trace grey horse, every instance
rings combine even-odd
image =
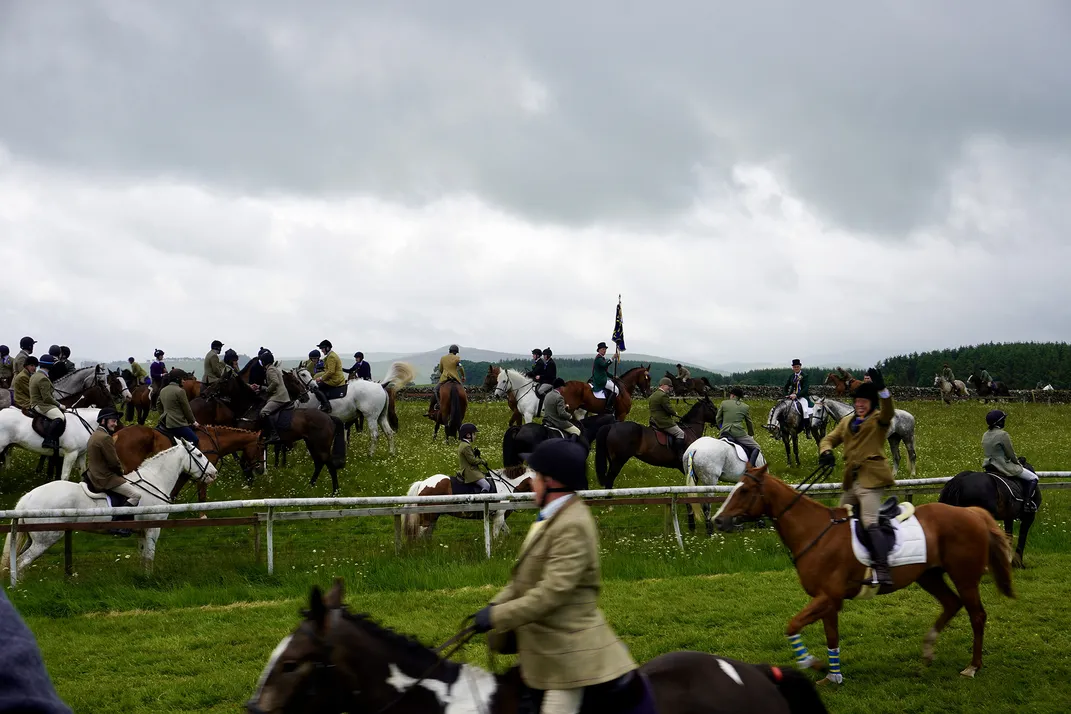
[[[940,374],[935,374],[934,386],[940,389],[943,399],[946,404],[950,404],[955,396],[966,397],[969,395],[965,383],[961,380],[957,380],[950,382]]]
[[[915,426],[915,418],[910,412],[896,408],[894,417],[890,425],[887,435],[893,459],[893,476],[897,474],[900,461],[900,442],[905,445],[910,463],[911,477],[916,475]],[[811,432],[824,435],[827,423],[831,418],[835,423],[855,411],[852,406],[831,398],[823,398],[816,400],[811,421]]]
[[[770,410],[767,421],[763,426],[775,440],[783,441],[786,452],[786,462],[791,466],[794,452],[796,467],[801,465],[799,454],[798,435],[802,432],[806,436],[813,435],[816,441],[820,438],[814,430],[810,428],[808,423],[800,414],[794,402],[788,399],[783,399]]]

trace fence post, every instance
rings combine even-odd
[[[905,495],[907,502],[913,503],[913,499],[914,493],[911,491],[907,491]]]
[[[274,513],[274,507],[269,507],[267,515],[267,524],[266,528],[267,534],[267,571],[270,576],[274,571],[274,543],[273,539]]]
[[[491,556],[491,550],[492,544],[491,539],[490,516],[489,502],[484,502],[483,507],[483,515],[484,535],[486,556],[489,560]]]
[[[12,588],[17,587],[17,561],[18,541],[17,537],[18,533],[18,519],[13,517],[11,521],[10,544],[10,584]]]
[[[65,574],[68,578],[73,575],[73,548],[72,544],[73,538],[73,531],[67,529],[64,533],[64,568]]]
[[[682,551],[684,550],[683,541],[677,511],[677,495],[672,493],[670,508],[672,512],[672,516],[674,532],[679,547]]]

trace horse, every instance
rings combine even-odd
[[[887,437],[893,459],[893,476],[897,475],[900,463],[900,443],[904,444],[908,454],[912,479],[916,474],[915,427],[915,418],[911,413],[901,409],[895,409],[893,418],[887,432]],[[826,431],[828,418],[832,418],[835,423],[855,412],[852,406],[831,398],[822,398],[815,401],[815,405],[811,420],[812,433],[816,433],[816,440],[820,440]]]
[[[200,440],[200,450],[217,469],[221,460],[228,455],[237,454],[247,484],[253,484],[253,474],[264,475],[264,452],[260,433],[231,427],[209,426],[199,426],[194,429]],[[125,473],[131,473],[146,459],[173,446],[172,440],[157,429],[132,425],[119,430],[113,437],[119,459]],[[170,495],[170,499],[175,499],[189,480],[189,476],[183,475],[179,479]],[[198,502],[207,502],[207,484],[202,481],[198,485]]]
[[[511,389],[506,392],[507,405],[512,412],[507,427],[522,426],[525,422],[519,410],[515,394]],[[484,389],[494,396],[501,370],[499,366],[493,365],[489,365],[487,374],[485,376],[483,384]]]
[[[524,472],[525,468],[521,454],[531,453],[537,445],[549,439],[565,437],[560,430],[533,422],[528,424],[508,428],[503,437],[502,447],[503,461],[503,473],[508,476],[514,476]],[[590,444],[595,441],[598,431],[603,427],[615,423],[614,415],[603,414],[601,415],[590,415],[579,421],[581,436],[576,440],[589,450]]]
[[[523,686],[518,667],[500,676],[470,664],[458,664],[440,655],[446,646],[434,650],[378,624],[368,615],[351,613],[343,603],[343,586],[340,578],[326,597],[314,586],[301,623],[275,647],[245,708],[251,714],[281,714],[285,712],[404,712],[414,714],[468,713],[509,714],[536,709],[521,709]],[[753,665],[707,653],[681,651],[663,654],[639,667],[637,684],[649,691],[655,711],[665,714],[820,714],[827,712],[813,684],[802,673],[764,665]],[[583,711],[609,711],[636,714],[632,701],[616,707],[604,702],[589,703]]]
[[[55,381],[53,385],[56,400],[63,406],[68,408],[83,407],[103,408],[114,405],[107,379],[107,369],[105,365],[99,364],[94,366],[80,368]]]
[[[785,447],[787,464],[791,466],[793,451],[797,467],[801,465],[798,448],[798,434],[803,431],[807,436],[812,433],[807,422],[799,412],[794,401],[786,398],[778,402],[769,412],[767,423],[762,426],[776,440],[782,441]],[[815,433],[814,437],[817,443],[820,439]]]
[[[507,397],[511,391],[516,405],[515,411],[519,413],[523,423],[531,423],[539,413],[541,402],[536,390],[539,384],[519,371],[506,368],[498,368],[498,375],[493,394],[497,397]]]
[[[994,381],[991,386],[985,383],[973,373],[967,380],[976,391],[979,398],[982,398],[984,403],[988,404],[991,397],[995,400],[999,397],[1010,397],[1010,392],[1007,386],[1003,383],[998,381]]]
[[[677,396],[683,397],[692,394],[699,396],[707,396],[713,391],[713,387],[710,383],[708,377],[692,378],[687,380],[683,380],[667,370],[665,373],[665,377],[669,378],[672,382],[673,393]]]
[[[615,380],[619,390],[614,403],[614,413],[618,421],[625,421],[631,409],[633,390],[638,389],[645,397],[649,397],[651,384],[650,365],[645,366],[641,365],[626,372]],[[605,398],[597,396],[588,382],[572,380],[566,382],[562,390],[562,395],[567,407],[577,418],[581,418],[587,413],[600,414],[605,412]]]
[[[686,450],[683,458],[686,476],[685,485],[716,486],[721,480],[730,483],[737,483],[748,468],[748,461],[739,457],[737,446],[719,438],[703,436],[692,443]],[[697,518],[701,515],[705,523],[708,537],[713,535],[714,529],[709,503],[699,504],[692,504],[687,514],[688,530],[695,531]],[[760,451],[756,458],[756,467],[762,467],[767,463]]]
[[[467,392],[463,385],[453,380],[449,380],[433,387],[438,393],[438,409],[434,411],[430,409],[426,416],[434,421],[433,440],[437,438],[440,427],[445,427],[445,437],[448,441],[451,437],[457,438],[458,432],[463,422],[468,404],[468,397]]]
[[[635,422],[615,422],[598,430],[596,437],[596,473],[600,484],[605,488],[613,488],[614,482],[622,467],[630,458],[635,457],[651,465],[674,468],[684,472],[683,457],[675,451],[668,435],[649,426],[643,426]],[[716,425],[717,409],[706,396],[697,401],[678,423],[686,435],[685,446],[702,436],[707,424]]]
[[[1013,536],[1014,520],[1020,520],[1019,538],[1012,560],[1013,567],[1021,568],[1025,567],[1023,556],[1029,531],[1035,520],[1042,501],[1041,488],[1035,489],[1033,501],[1036,507],[1034,512],[1026,512],[1023,508],[1021,484],[1018,479],[986,472],[962,471],[946,483],[939,496],[939,502],[962,507],[976,506],[984,509],[997,519],[1004,521],[1005,531],[1009,543]],[[1035,470],[1022,456],[1018,459],[1026,469]]]
[[[66,427],[59,439],[59,452],[63,458],[62,463],[56,476],[57,480],[66,480],[77,462],[80,475],[85,468],[85,458],[89,437],[95,429],[96,419],[100,409],[94,408],[64,410]],[[43,447],[43,438],[32,429],[33,419],[25,415],[18,409],[0,409],[0,456],[12,445],[21,446],[30,451],[47,457],[53,455],[53,450]]]
[[[180,474],[185,473],[199,480],[210,483],[216,476],[216,469],[200,451],[188,442],[181,440],[179,444],[151,457],[140,465],[130,481],[142,491],[140,506],[164,505],[170,501],[166,494],[171,493]],[[53,481],[37,487],[18,500],[15,510],[72,509],[99,509],[109,507],[106,494],[92,494],[84,483]],[[0,572],[8,570],[12,546],[17,554],[17,566],[20,572],[64,537],[63,531],[19,532],[16,543],[12,544],[10,532],[5,538]],[[152,528],[141,531],[139,545],[145,570],[150,573],[161,528]],[[23,521],[28,524],[42,522],[99,522],[112,520],[111,515],[28,518]],[[136,514],[133,520],[149,520],[166,519],[168,514]],[[28,535],[30,543],[28,547],[24,547]]]
[[[408,513],[403,516],[403,529],[409,542],[420,538],[430,538],[441,513]],[[491,470],[486,477],[498,494],[532,493],[531,472],[525,471],[521,475],[511,478],[500,472]],[[433,496],[454,495],[452,477],[442,474],[438,474],[413,483],[407,491],[407,496]],[[509,534],[509,529],[505,521],[514,510],[495,510],[494,515],[494,524],[491,536],[496,539],[502,534]],[[445,515],[468,519],[482,519],[483,515],[482,510],[469,512],[452,512]]]
[[[397,390],[412,382],[416,375],[415,370],[408,363],[396,362],[391,364],[384,380],[380,383],[364,380],[347,381],[345,396],[330,400],[331,414],[346,424],[352,423],[362,413],[369,428],[370,441],[369,456],[374,456],[380,428],[388,439],[389,450],[392,455],[396,453],[395,430],[400,426],[395,408],[395,397]],[[292,379],[288,388],[291,398],[296,400],[294,405],[297,410],[319,409],[319,401],[307,393],[316,384],[309,372],[303,368],[298,368],[291,373],[304,390],[298,395],[289,390],[293,385]]]
[[[168,376],[172,382],[178,382],[182,388],[186,393],[188,400],[192,401],[201,396],[202,383],[196,377],[192,372],[188,372],[175,367],[169,370]]]
[[[257,413],[262,402],[250,385],[238,376],[228,372],[214,384],[210,393],[190,400],[191,409],[197,421],[202,424],[239,427],[243,425],[253,426],[257,418]]]
[[[846,379],[836,372],[829,372],[823,384],[828,385],[834,385],[836,395],[841,396],[851,393],[857,387],[862,384],[861,380],[856,379],[848,372],[843,373],[848,376]]]
[[[823,682],[840,683],[838,614],[845,600],[873,593],[862,593],[866,569],[853,552],[849,509],[832,508],[813,500],[770,474],[765,467],[749,470],[725,500],[714,519],[719,530],[731,532],[739,521],[770,517],[795,566],[802,586],[812,601],[789,622],[786,634],[797,656],[797,667],[821,669],[821,662],[809,654],[798,635],[804,627],[822,619],[833,669]],[[942,604],[943,610],[924,640],[923,659],[929,665],[938,635],[961,607],[966,607],[973,631],[973,652],[971,662],[960,674],[972,678],[981,666],[986,613],[980,598],[979,585],[987,567],[1000,593],[1014,598],[1011,575],[1010,547],[993,517],[981,507],[958,508],[941,503],[930,503],[913,509],[925,537],[924,561],[890,568],[894,584],[880,587],[878,594],[888,594],[916,582]],[[953,591],[943,578],[946,572],[959,594]]]
[[[962,380],[956,380],[952,383],[940,374],[935,374],[934,386],[940,389],[943,401],[947,404],[951,404],[954,396],[967,397],[968,393],[966,386]]]
[[[126,403],[125,412],[125,418],[127,422],[132,422],[136,417],[138,425],[143,425],[147,419],[151,406],[151,389],[146,383],[136,384],[132,372],[128,369],[123,369],[121,376],[130,391],[131,397]]]

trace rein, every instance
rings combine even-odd
[[[776,523],[802,499],[814,484],[827,478],[833,471],[832,467],[824,466],[819,466],[797,486],[798,493],[780,513],[770,517]],[[833,508],[829,508],[829,520],[824,529],[801,550],[794,554],[789,550],[789,557],[794,566],[798,565],[799,560],[817,545],[834,526],[849,522],[849,517],[837,518]],[[745,476],[756,483],[759,497],[766,498],[762,481],[750,474]]]

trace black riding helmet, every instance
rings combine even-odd
[[[0,344],[0,356],[6,356],[10,354],[9,346]]]
[[[588,485],[587,476],[587,451],[580,444],[562,439],[551,439],[541,443],[529,454],[524,456],[529,468],[546,477],[552,478],[562,484],[562,488],[547,489],[551,492],[572,492],[586,489]]]
[[[363,360],[364,356],[363,352],[359,351],[354,354],[354,359],[357,360]]]
[[[547,357],[552,357],[553,355],[552,349],[548,347],[543,350],[542,354]]]
[[[317,347],[326,351],[331,351],[333,347],[332,343],[328,340],[324,339],[317,346]]]
[[[26,358],[24,362],[24,366],[32,366],[36,367],[39,366],[39,360],[34,356],[31,355]]]
[[[71,354],[71,349],[67,346],[61,346],[60,349],[61,355],[64,359],[69,358]]]
[[[458,354],[459,352],[459,347],[455,344],[453,344],[449,346],[449,350],[448,350],[450,354]]]
[[[308,355],[310,359],[316,359],[318,360],[321,356],[321,352],[320,354],[319,350],[313,349],[315,350],[310,351],[309,355]],[[262,351],[264,351],[263,349],[262,347]]]
[[[154,352],[154,357],[158,358],[162,358],[165,354],[163,350],[157,348]]]
[[[59,345],[53,344],[48,348],[48,354],[54,357],[60,357],[62,354],[61,349]]]
[[[558,376],[554,381],[552,387],[556,389],[559,388],[564,387],[566,383],[564,379]]]
[[[538,348],[534,348],[531,352],[533,356],[538,358],[542,355],[542,351]]]
[[[235,350],[231,349],[227,349],[223,356],[224,362],[228,362],[234,361],[238,359],[238,355]]]
[[[275,360],[273,355],[270,350],[265,349],[260,352],[259,359],[262,365],[266,367],[272,364],[274,364]]]
[[[110,419],[121,420],[121,416],[117,410],[111,407],[105,407],[100,410],[96,419],[97,423],[103,423],[105,420]]]
[[[20,349],[27,350],[27,351],[32,350],[36,341],[32,338],[27,336],[20,339]]]
[[[852,391],[852,399],[860,398],[869,400],[871,404],[871,411],[875,410],[878,406],[879,398],[877,386],[870,382],[863,382]]]
[[[459,433],[459,438],[467,438],[474,434],[478,432],[476,425],[472,423],[463,423],[459,428],[458,435]]]
[[[1004,428],[1007,414],[1001,410],[990,410],[986,416],[986,422],[989,428]]]

